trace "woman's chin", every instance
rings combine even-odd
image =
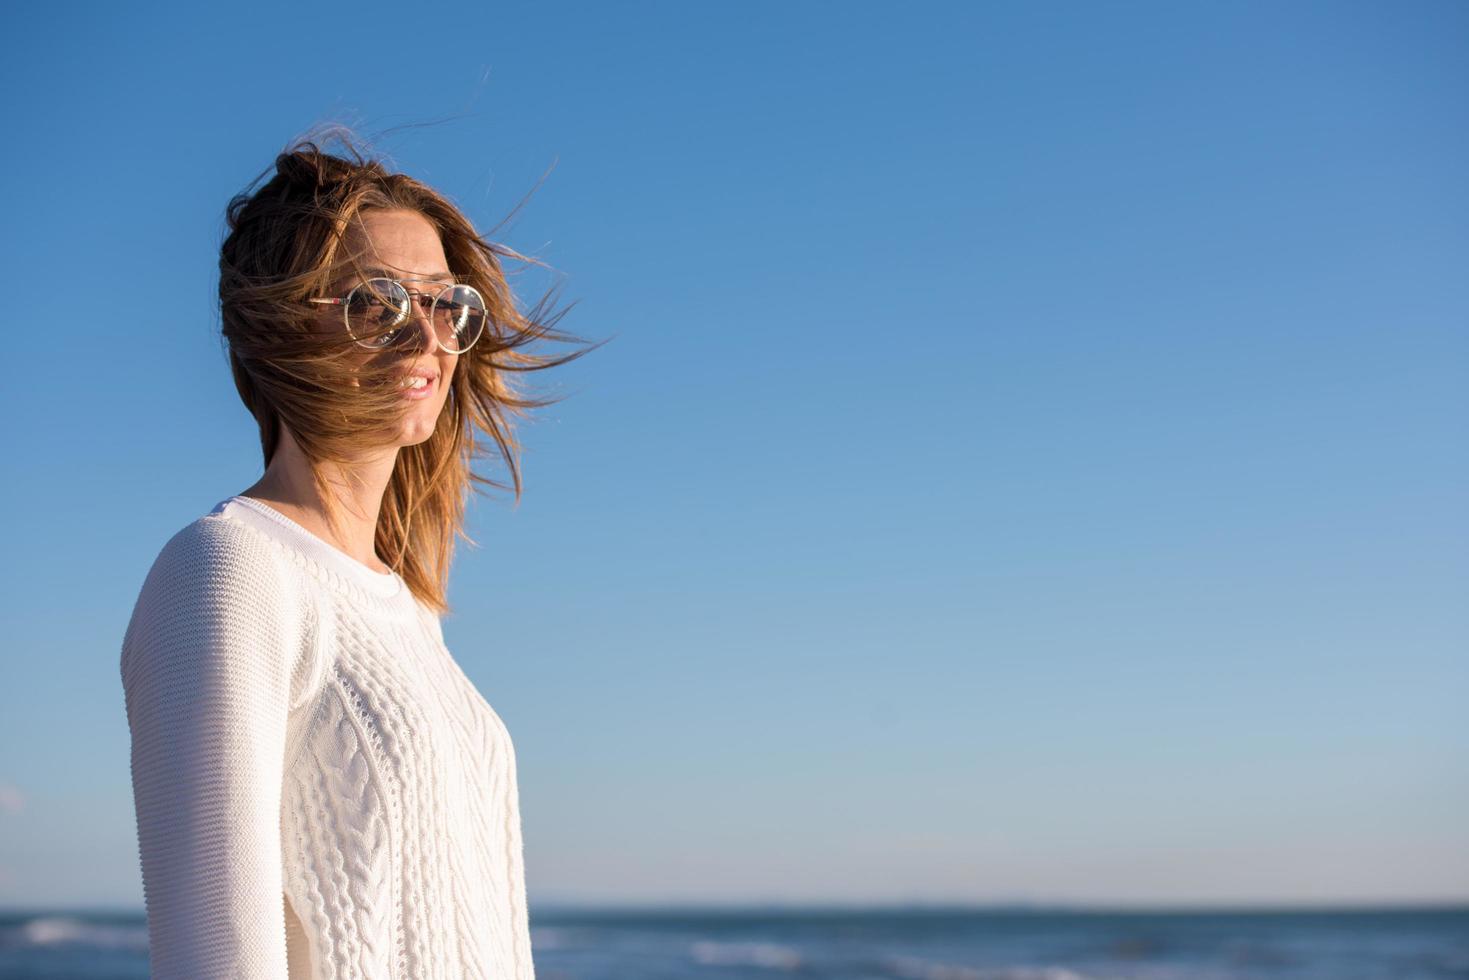
[[[415,413],[411,414],[401,423],[398,440],[399,447],[417,445],[426,441],[432,436],[436,426],[436,417],[432,417],[425,413]]]

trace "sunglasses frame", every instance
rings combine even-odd
[[[367,345],[353,333],[348,312],[348,306],[357,291],[375,282],[385,282],[391,284],[407,296],[409,308],[402,313],[403,323],[393,327],[394,331],[401,331],[411,317],[411,306],[421,305],[416,298],[430,296],[426,291],[407,288],[406,282],[427,282],[444,287],[433,294],[433,300],[430,305],[429,318],[432,323],[432,311],[446,294],[455,289],[468,289],[479,299],[485,320],[474,339],[461,350],[445,350],[456,355],[466,353],[484,336],[489,316],[487,304],[483,295],[474,287],[466,283],[449,283],[445,284],[430,280],[407,279],[401,280],[383,276],[374,276],[354,286],[346,295],[338,297],[309,297],[306,302],[314,304],[343,306],[343,325],[356,345],[370,351],[381,351],[393,347],[392,339],[380,347]],[[435,342],[442,347],[443,343],[434,329]]]

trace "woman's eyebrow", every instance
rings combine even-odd
[[[410,281],[418,281],[449,280],[453,278],[452,273],[446,271],[431,273],[426,276],[418,277],[406,276],[396,271],[378,267],[366,267],[362,271],[367,274],[378,275],[398,279],[406,279]]]

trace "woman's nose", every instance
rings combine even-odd
[[[439,338],[432,314],[433,296],[413,296],[410,305],[410,315],[417,329],[414,333],[414,347],[422,346],[430,353],[436,353],[439,346]]]

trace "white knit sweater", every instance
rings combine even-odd
[[[445,649],[439,617],[418,601],[398,575],[376,573],[259,500],[235,495],[168,540],[147,574],[124,638],[120,665],[131,738],[131,767],[154,980],[222,978],[273,980],[440,980],[533,978],[514,750],[508,731]]]

